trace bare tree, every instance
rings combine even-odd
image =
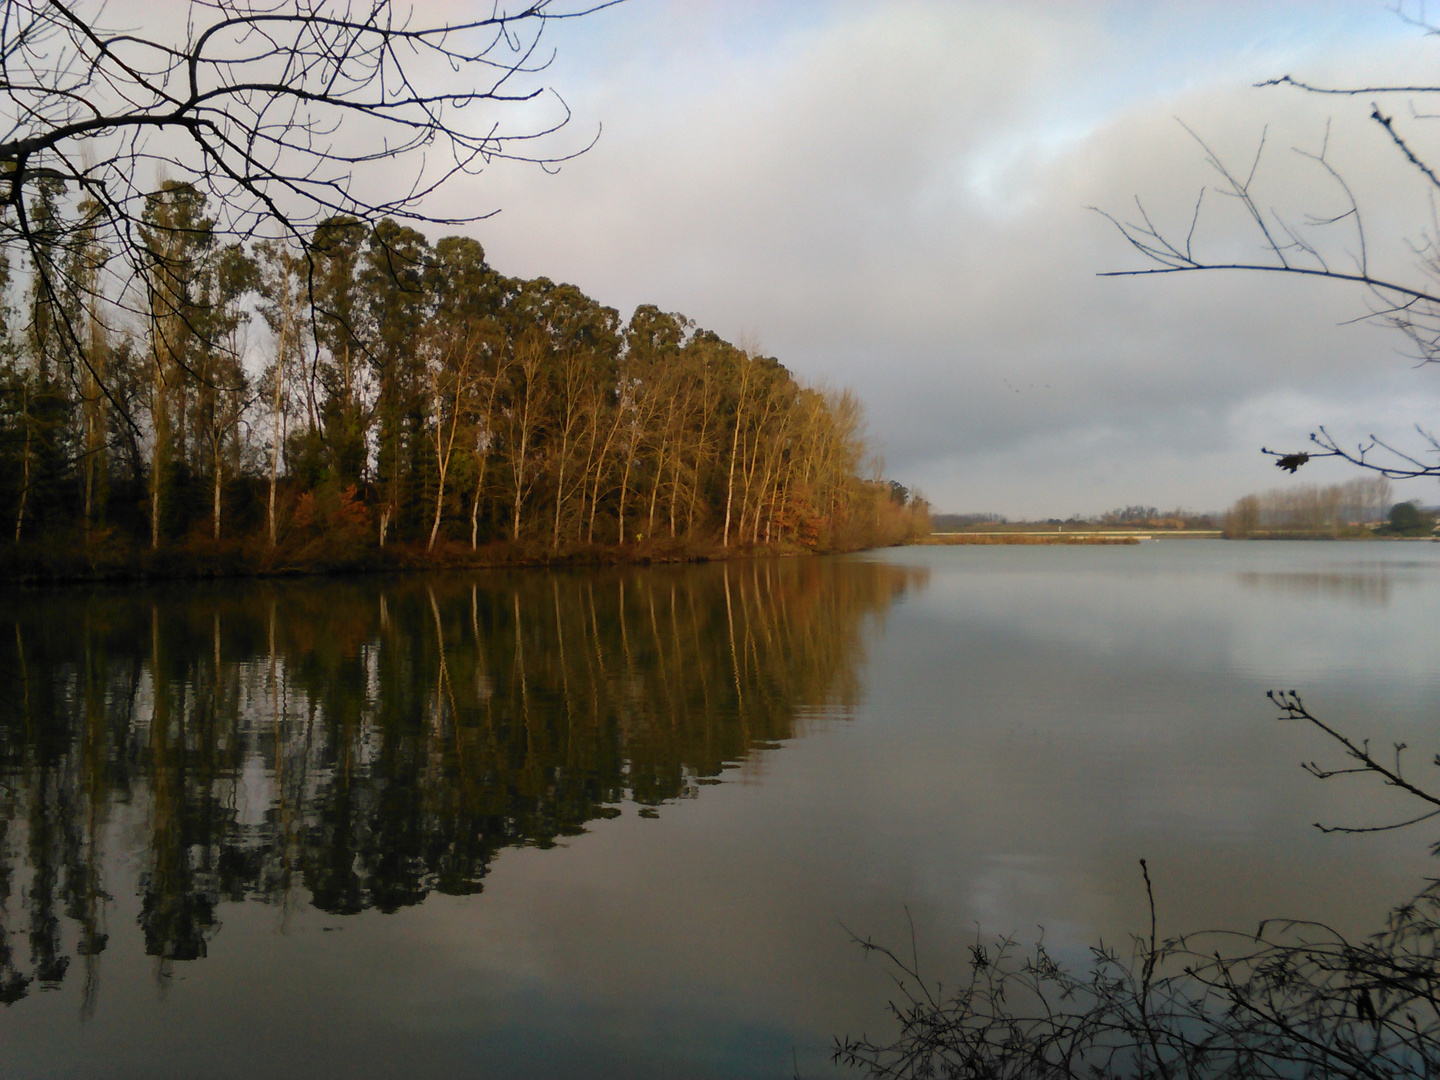
[[[139,225],[161,177],[193,188],[209,201],[218,241],[289,238],[305,251],[319,222],[339,215],[456,224],[486,216],[483,210],[459,219],[436,217],[427,210],[427,198],[449,180],[501,159],[556,164],[584,151],[594,138],[553,150],[550,138],[571,119],[564,101],[538,80],[553,57],[541,46],[548,23],[589,14],[619,0],[582,1],[563,10],[552,0],[534,0],[511,7],[497,0],[485,16],[454,22],[434,21],[426,6],[372,0],[192,0],[182,13],[159,10],[154,31],[107,26],[105,5],[77,0],[8,0],[0,24],[0,245],[29,251],[41,294],[52,308],[70,352],[89,367],[85,329],[66,316],[62,298],[77,291],[53,253],[80,238],[44,234],[32,212],[44,184],[58,184],[95,204],[83,242],[102,245],[115,256],[105,267],[121,296],[150,269]],[[506,108],[524,109],[519,127],[506,124]],[[148,320],[156,317],[142,298],[129,304]],[[105,373],[88,371],[107,396]]]

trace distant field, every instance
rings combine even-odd
[[[931,545],[1053,545],[1057,544],[1074,545],[1138,544],[1143,539],[1150,539],[1150,535],[1105,535],[1089,533],[1035,532],[965,532],[961,533],[933,533],[928,537],[920,539],[917,543]]]

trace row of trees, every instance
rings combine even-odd
[[[1383,521],[1391,502],[1391,483],[1382,476],[1359,477],[1344,483],[1322,487],[1307,485],[1248,495],[1238,500],[1225,516],[1223,524],[1224,533],[1229,539],[1262,536],[1334,537],[1360,534],[1366,526]]]
[[[902,489],[861,478],[868,464],[860,406],[852,395],[803,386],[778,361],[732,345],[680,315],[641,305],[628,322],[572,285],[505,277],[490,267],[477,240],[451,235],[432,244],[418,231],[387,218],[372,225],[342,214],[322,223],[307,251],[280,242],[224,243],[201,190],[170,180],[148,198],[139,233],[144,268],[107,296],[109,253],[95,238],[96,203],[68,201],[59,181],[44,185],[30,217],[40,235],[54,236],[7,285],[0,406],[0,474],[17,544],[162,547],[179,541],[248,539],[273,549],[322,540],[330,555],[402,542],[479,544],[500,538],[556,549],[662,538],[739,545],[854,546],[899,538],[924,505]],[[65,284],[56,305],[46,282]]]

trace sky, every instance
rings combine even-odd
[[[724,337],[774,355],[806,382],[854,389],[866,407],[870,436],[889,476],[922,491],[939,511],[1000,513],[1012,518],[1089,515],[1132,504],[1217,511],[1252,490],[1350,479],[1347,466],[1319,461],[1292,479],[1259,453],[1262,445],[1297,450],[1320,424],[1348,443],[1372,433],[1412,444],[1440,405],[1440,372],[1416,367],[1395,332],[1364,323],[1365,297],[1331,283],[1232,273],[1138,278],[1097,276],[1145,265],[1095,207],[1133,219],[1137,196],[1155,220],[1185,233],[1199,189],[1212,187],[1194,235],[1204,253],[1261,256],[1255,229],[1213,189],[1215,177],[1190,129],[1227,162],[1247,169],[1264,134],[1256,197],[1298,227],[1336,211],[1338,191],[1301,151],[1326,151],[1360,201],[1373,262],[1414,277],[1413,244],[1431,220],[1428,196],[1369,117],[1369,99],[1324,98],[1253,83],[1286,73],[1336,83],[1433,77],[1440,49],[1382,2],[993,2],[785,3],[634,0],[546,32],[557,57],[543,78],[574,112],[555,149],[598,143],[552,175],[533,166],[502,163],[446,188],[438,212],[499,212],[469,227],[502,273],[568,281],[627,316],[641,302],[680,312]],[[1355,251],[1354,230],[1347,223],[1311,230],[1338,266]],[[1398,496],[1440,502],[1431,481],[1397,486]],[[1406,117],[1421,142],[1434,136]]]

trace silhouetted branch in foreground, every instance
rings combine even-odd
[[[0,251],[26,254],[34,275],[36,301],[54,321],[59,347],[86,365],[83,329],[70,314],[77,296],[103,295],[131,320],[154,316],[134,284],[156,270],[146,211],[167,182],[191,188],[209,201],[215,234],[224,244],[281,238],[312,254],[318,228],[329,220],[353,218],[372,223],[387,217],[418,224],[464,225],[493,213],[470,205],[459,214],[439,214],[431,198],[453,180],[477,174],[497,161],[532,163],[550,171],[593,146],[599,129],[562,147],[555,138],[572,120],[568,104],[542,81],[553,58],[543,39],[549,24],[586,16],[619,0],[597,0],[564,6],[548,0],[454,8],[386,0],[197,0],[150,10],[145,29],[116,25],[104,3],[82,0],[7,0],[0,21]],[[52,210],[72,197],[88,209],[78,226]],[[108,395],[107,375],[91,365],[90,375]],[[194,230],[167,224],[160,229],[182,238]]]
[[[1310,435],[1310,441],[1317,449],[1301,452],[1284,452],[1262,447],[1262,454],[1276,458],[1276,466],[1292,473],[1312,459],[1334,457],[1390,479],[1408,479],[1424,477],[1440,477],[1440,444],[1435,435],[1417,424],[1415,429],[1428,448],[1415,452],[1403,451],[1372,434],[1352,450],[1343,446],[1322,426]],[[1423,460],[1422,455],[1435,457],[1434,463]]]
[[[1195,142],[1213,177],[1180,219],[1168,226],[1137,195],[1132,212],[1118,213],[1095,207],[1143,260],[1141,267],[1102,272],[1103,278],[1240,271],[1329,281],[1362,293],[1366,306],[1351,322],[1370,321],[1399,331],[1408,340],[1410,356],[1424,364],[1440,361],[1440,220],[1433,212],[1404,243],[1398,258],[1377,256],[1376,239],[1367,228],[1366,206],[1337,163],[1328,120],[1318,146],[1290,148],[1320,186],[1301,185],[1288,172],[1281,184],[1268,183],[1261,166],[1274,159],[1266,128],[1248,160],[1235,161],[1217,151],[1201,134],[1181,121],[1181,126]],[[1368,125],[1378,138],[1376,154],[1394,165],[1394,187],[1401,190],[1417,181],[1433,195],[1440,182],[1426,125],[1440,118],[1440,111],[1425,106],[1440,96],[1440,84],[1324,86],[1287,75],[1256,82],[1256,88],[1280,87],[1325,99],[1368,98]],[[1440,446],[1428,431],[1419,431],[1425,443],[1417,453],[1407,453],[1372,436],[1354,450],[1345,449],[1323,427],[1310,436],[1318,451],[1299,453],[1264,451],[1290,472],[1314,457],[1335,457],[1393,479],[1440,475]],[[1203,221],[1217,202],[1237,206],[1248,224],[1250,253],[1225,242],[1212,246]],[[1440,31],[1419,7],[1401,2],[1394,9],[1404,22],[1431,36]],[[1397,95],[1406,102],[1403,113],[1394,108]],[[1307,201],[1296,206],[1297,193]]]
[[[1402,758],[1407,747],[1405,743],[1393,743],[1394,765],[1387,765],[1372,753],[1368,739],[1357,742],[1310,712],[1297,692],[1271,690],[1266,695],[1281,711],[1282,718],[1302,720],[1314,726],[1343,748],[1347,757],[1357,764],[1347,768],[1327,769],[1312,761],[1303,762],[1301,767],[1316,778],[1324,780],[1343,775],[1367,774],[1380,777],[1386,786],[1396,788],[1434,808],[1418,816],[1387,824],[1361,827],[1315,824],[1323,832],[1358,833],[1395,830],[1440,815],[1440,796],[1418,785],[1403,775]],[[1435,764],[1440,767],[1440,755],[1436,755]]]
[[[837,1039],[834,1060],[880,1077],[1053,1078],[1432,1077],[1440,1073],[1440,882],[1430,880],[1414,898],[1391,911],[1381,931],[1357,941],[1321,921],[1265,920],[1254,932],[1210,931],[1157,940],[1154,894],[1144,860],[1140,861],[1152,917],[1149,936],[1134,936],[1128,955],[1102,942],[1092,948],[1087,966],[1081,971],[1056,961],[1042,939],[1026,949],[1009,936],[972,946],[968,975],[955,992],[921,978],[913,949],[910,961],[867,939],[856,942],[884,959],[898,992],[889,1007],[900,1030],[890,1039]],[[1311,712],[1294,690],[1270,693],[1283,718],[1305,720],[1341,746],[1354,766],[1329,770],[1309,761],[1302,767],[1319,779],[1367,773],[1437,809],[1411,819],[1371,828],[1319,826],[1326,831],[1360,832],[1404,827],[1440,813],[1440,797],[1403,775],[1403,744],[1393,745],[1393,764]]]

